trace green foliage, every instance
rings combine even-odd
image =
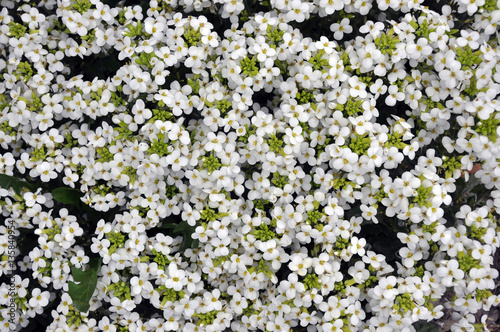
[[[195,323],[199,326],[204,326],[212,324],[216,318],[219,311],[217,311],[213,310],[204,314],[198,313],[193,314],[193,317],[197,317],[198,319],[197,323]]]
[[[120,134],[116,137],[119,141],[120,139],[124,139],[128,140],[131,137],[133,133],[132,131],[128,129],[128,125],[123,121],[121,121],[118,125],[118,127],[113,127],[114,131],[118,132]]]
[[[207,206],[200,212],[201,217],[199,218],[208,222],[217,220],[218,219],[228,215],[227,213],[219,213]]]
[[[466,273],[467,273],[473,268],[481,268],[480,261],[472,257],[472,251],[468,252],[461,251],[457,253],[457,257],[459,264],[459,268]]]
[[[285,32],[277,28],[273,28],[272,26],[268,26],[267,29],[266,37],[272,42],[271,47],[275,48],[282,42],[283,38],[283,36]]]
[[[309,103],[314,100],[314,95],[312,91],[308,90],[302,90],[296,93],[296,100],[297,100],[299,104],[305,104]]]
[[[428,38],[430,34],[431,33],[435,31],[435,29],[433,29],[429,28],[429,23],[427,19],[424,19],[418,26],[418,27],[415,33],[417,36],[422,37]]]
[[[400,294],[396,296],[395,304],[393,305],[393,309],[395,309],[403,316],[405,312],[407,312],[413,310],[416,306],[411,297],[411,294],[407,293],[403,293],[405,294]]]
[[[222,115],[224,115],[232,108],[232,104],[229,100],[225,99],[221,100],[216,102],[217,107]]]
[[[491,11],[489,12],[499,9],[497,0],[485,0],[485,1],[484,5],[480,6],[479,8],[484,10],[485,11]]]
[[[283,156],[285,156],[284,149],[283,151],[284,142],[273,133],[267,141],[267,143],[269,146],[270,151],[279,154]]]
[[[381,202],[383,198],[388,197],[387,194],[383,189],[382,187],[374,196],[375,199],[379,202]]]
[[[120,281],[111,285],[107,287],[109,291],[113,291],[114,296],[118,297],[122,302],[126,300],[131,300],[130,288],[128,284],[129,283],[127,283],[123,281]]]
[[[493,295],[491,291],[490,290],[486,290],[476,289],[475,292],[476,292],[476,296],[475,296],[478,301],[483,301],[481,300],[486,299]]]
[[[378,280],[377,276],[371,275],[363,284],[358,287],[363,288],[371,288],[375,286]]]
[[[480,50],[473,52],[473,50],[469,47],[471,46],[466,45],[466,46],[462,48],[458,47],[455,50],[457,55],[457,59],[462,65],[462,70],[465,70],[470,69],[475,65],[479,65],[482,61],[481,57],[482,53]]]
[[[84,195],[81,191],[76,189],[65,187],[60,187],[55,189],[51,192],[54,199],[55,200],[62,203],[75,205],[77,208],[81,209],[81,203],[82,203],[80,198]]]
[[[102,148],[98,148],[97,147],[96,152],[102,157],[96,160],[99,162],[108,162],[112,160],[114,156],[109,150],[107,147],[100,147]]]
[[[390,54],[394,51],[396,50],[396,44],[400,41],[398,37],[393,35],[395,34],[394,33],[392,29],[387,33],[383,33],[378,37],[374,41],[377,47],[381,52],[383,54]]]
[[[64,146],[65,148],[70,149],[78,145],[78,140],[73,138],[69,132],[66,132],[65,134],[66,144]]]
[[[167,288],[166,286],[162,285],[155,289],[162,297],[162,302],[160,304],[165,305],[167,301],[174,302],[184,297],[185,293],[184,291],[176,291],[172,288]]]
[[[258,209],[262,211],[266,211],[270,208],[272,207],[272,203],[270,201],[262,199],[261,199],[254,201],[254,205],[255,209]]]
[[[183,37],[188,45],[189,46],[196,46],[201,39],[201,33],[197,30],[195,30],[191,27],[189,27],[186,32],[185,32]]]
[[[73,301],[73,306],[81,312],[87,312],[90,307],[89,302],[96,288],[97,282],[97,274],[100,268],[102,260],[100,258],[96,259],[94,258],[90,260],[90,261],[88,270],[84,271],[75,267],[71,268],[73,278],[75,282],[70,281],[68,285],[68,292]],[[74,283],[78,281],[78,284]]]
[[[468,232],[468,235],[470,235],[470,237],[475,238],[482,241],[484,236],[487,232],[488,229],[486,228],[478,227],[474,224],[472,224]]]
[[[35,186],[25,181],[20,180],[12,176],[11,176],[4,174],[0,174],[0,187],[1,187],[8,190],[8,189],[12,188],[16,194],[20,196],[23,188],[26,188],[33,192],[37,189],[36,188]]]
[[[151,61],[154,56],[154,54],[152,53],[148,53],[142,52],[144,53],[140,53],[139,58],[136,58],[135,61],[138,65],[143,65],[149,68],[153,68],[154,66],[151,62]]]
[[[88,12],[86,11],[92,7],[92,3],[89,2],[91,1],[85,0],[76,0],[74,4],[72,5],[73,9],[77,11],[81,14]]]
[[[99,184],[101,185],[93,186],[92,189],[95,193],[99,195],[104,196],[108,193],[110,192],[111,188],[108,186],[104,184]]]
[[[319,278],[317,274],[313,273],[310,273],[305,276],[303,283],[306,289],[306,290],[315,288],[317,289],[321,289],[321,283],[319,282]]]
[[[286,177],[282,175],[277,172],[275,172],[274,174],[273,172],[273,177],[271,181],[276,187],[283,189],[286,184],[288,184],[288,177]]]
[[[350,141],[349,147],[353,152],[359,155],[362,155],[366,153],[370,146],[371,142],[371,138],[365,135],[363,136],[357,136]]]
[[[492,142],[496,143],[497,139],[497,128],[498,128],[500,124],[500,120],[496,118],[495,117],[495,113],[488,118],[489,119],[477,121],[477,126],[478,127],[474,128],[476,132],[480,133],[480,134],[488,137]]]
[[[171,199],[180,192],[178,188],[175,186],[171,185],[167,185],[165,189],[166,193],[165,193],[167,198]]]
[[[442,166],[444,170],[445,168],[445,178],[451,178],[456,170],[461,168],[462,165],[460,161],[456,160],[456,158],[455,157],[449,158],[445,156],[446,157],[443,157],[444,160]]]
[[[265,259],[260,259],[257,266],[253,266],[249,268],[248,267],[248,272],[252,273],[256,272],[258,273],[262,273],[268,277],[270,279],[272,279],[274,275],[274,274],[271,270]]]
[[[432,186],[430,187],[424,187],[424,185],[421,185],[420,187],[416,189],[417,193],[417,197],[414,197],[413,202],[418,204],[418,205],[422,207],[425,206],[430,207],[431,203],[429,199],[430,198],[429,196],[432,190]]]
[[[204,158],[202,166],[203,169],[207,169],[208,173],[210,174],[214,172],[215,170],[219,169],[222,165],[220,162],[220,160],[212,154],[209,154],[208,156]]]
[[[328,69],[332,67],[329,65],[329,61],[327,58],[323,58],[323,56],[327,53],[322,49],[321,49],[317,51],[317,52],[314,56],[309,59],[309,63],[313,64],[313,69],[316,70],[323,70],[324,67]]]
[[[173,229],[173,234],[177,234],[181,235],[183,239],[181,245],[179,249],[180,252],[184,252],[187,248],[197,248],[199,245],[199,240],[191,238],[193,233],[194,233],[197,226],[190,226],[186,220],[184,220],[177,224],[167,223],[160,226],[162,228],[166,228]]]
[[[39,148],[35,148],[31,153],[31,157],[30,160],[34,162],[38,161],[42,161],[46,159],[47,157],[47,156],[44,145]]]
[[[391,134],[388,134],[388,140],[384,143],[384,147],[390,148],[391,147],[395,147],[400,150],[405,148],[408,145],[401,140],[401,135],[399,132],[395,132]]]
[[[349,243],[349,239],[345,239],[341,237],[339,238],[338,238],[333,247],[334,250],[336,250],[340,251],[347,248]]]
[[[319,211],[315,210],[311,211],[308,211],[307,213],[307,217],[308,215],[306,222],[311,225],[315,225],[319,224],[321,220],[325,214]]]
[[[161,121],[165,122],[174,118],[173,114],[169,111],[166,109],[153,109],[152,111],[153,115],[151,119],[147,122],[149,123],[153,123],[157,120],[161,120]]]
[[[153,259],[153,261],[157,263],[159,268],[165,269],[166,266],[171,263],[167,256],[163,255],[161,252],[157,252],[154,248],[152,251],[152,252],[155,256]]]
[[[486,87],[479,89],[477,87],[477,79],[474,75],[470,80],[469,84],[465,87],[463,91],[465,95],[469,96],[472,99],[476,97],[479,92],[486,92],[488,88]]]
[[[337,104],[336,109],[337,109],[343,112],[344,116],[356,116],[361,110],[361,106],[363,103],[363,99],[349,97],[346,102],[345,104]]]
[[[354,183],[353,182],[346,179],[347,178],[341,177],[343,178],[337,178],[333,180],[333,188],[338,189],[336,190],[341,190],[349,186],[350,184],[353,188],[354,187]]]
[[[147,151],[148,153],[152,154],[156,154],[160,156],[161,157],[165,155],[169,154],[168,148],[169,146],[165,141],[165,134],[163,133],[158,133],[157,135],[157,139],[155,139],[151,142],[150,147]]]
[[[126,29],[123,35],[128,37],[133,38],[137,36],[141,36],[143,28],[142,25],[141,21],[138,21],[136,25],[135,26],[131,23],[126,26],[126,28],[129,30],[127,31]]]
[[[115,252],[118,248],[122,247],[125,243],[125,235],[120,232],[114,231],[116,232],[112,232],[106,233],[106,237],[107,237],[111,244],[111,245],[108,251],[110,255]]]
[[[192,93],[198,96],[200,87],[199,82],[199,75],[195,75],[193,79],[189,78],[187,80],[188,84],[192,89]]]
[[[84,319],[79,311],[77,311],[73,305],[70,305],[69,308],[68,313],[66,316],[66,322],[70,327],[72,326],[76,326],[76,327],[80,326]]]
[[[27,82],[33,75],[33,69],[28,61],[24,61],[26,62],[20,62],[17,67],[15,74],[15,76],[19,79],[23,78],[24,82]]]
[[[244,126],[246,130],[246,133],[242,136],[238,137],[238,139],[240,142],[247,143],[250,136],[256,132],[257,128],[257,127],[252,124],[251,123],[250,128],[246,123]]]
[[[95,35],[95,30],[91,30],[91,31],[87,33],[87,35],[81,37],[83,41],[84,40],[90,43],[94,42],[96,36]]]
[[[265,242],[274,238],[277,238],[277,235],[271,230],[270,230],[268,225],[264,223],[262,223],[257,230],[253,231],[251,234],[255,236],[256,239]]]
[[[256,58],[254,57],[248,58],[250,57],[246,57],[240,61],[240,65],[242,70],[242,74],[245,75],[252,77],[258,74],[259,70],[256,64]]]
[[[26,32],[27,28],[23,25],[22,24],[12,21],[8,23],[9,29],[9,31],[11,36],[14,37],[18,39],[23,36]]]

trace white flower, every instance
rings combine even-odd
[[[320,79],[322,75],[321,71],[317,70],[313,70],[313,66],[305,66],[300,72],[295,75],[295,77],[296,81],[300,83],[305,89],[310,89],[314,87],[319,87],[321,84]]]
[[[31,293],[31,297],[29,301],[29,305],[34,308],[40,307],[44,307],[48,305],[50,296],[50,292],[46,291],[42,292],[39,288],[35,288]]]
[[[227,237],[221,239],[218,237],[211,239],[211,245],[215,247],[214,254],[214,255],[218,257],[221,256],[226,256],[230,253],[229,252],[228,246],[231,240]]]
[[[304,284],[298,281],[298,277],[296,273],[291,273],[286,280],[281,281],[278,287],[278,290],[285,295],[287,299],[293,299],[296,297],[297,293],[300,294],[305,290]]]
[[[39,174],[42,181],[44,182],[48,182],[52,179],[53,179],[57,178],[57,174],[54,170],[53,172],[54,166],[54,165],[48,162],[44,161],[40,165],[36,166],[35,171]],[[31,171],[30,174],[31,176]]]
[[[356,118],[349,116],[349,121],[355,126],[355,130],[358,135],[363,135],[367,132],[370,132],[372,128],[372,124],[369,120],[373,117],[372,116],[371,112],[367,111],[365,111],[362,115],[355,117]]]
[[[310,258],[304,258],[298,255],[292,255],[292,257],[288,265],[291,271],[296,272],[297,272],[298,275],[303,276],[307,273],[307,269],[312,266],[312,259]]]
[[[40,25],[38,24],[45,21],[45,17],[43,14],[39,13],[38,9],[33,7],[29,9],[29,12],[27,12],[21,15],[21,20],[22,18],[23,22],[28,23],[28,27],[33,30],[37,28]]]
[[[400,91],[398,87],[394,85],[390,85],[388,89],[388,94],[390,94],[386,97],[385,102],[388,106],[395,106],[397,101],[403,101],[405,98],[405,93]]]
[[[384,148],[384,153],[387,157],[387,159],[384,164],[384,168],[389,169],[396,168],[397,166],[404,158],[403,154],[395,147],[391,147],[389,148]]]
[[[349,34],[353,31],[353,29],[350,25],[350,20],[347,18],[343,18],[340,23],[334,23],[330,26],[330,30],[334,33],[334,38],[337,40],[342,40],[344,36],[344,33]],[[343,8],[343,3],[340,1],[337,2],[335,0],[334,3],[340,4]]]
[[[200,212],[197,211],[192,209],[192,208],[189,204],[185,203],[183,205],[182,219],[187,221],[190,226],[194,226],[196,225],[196,221],[200,219]]]
[[[350,252],[353,254],[359,254],[357,255],[362,256],[365,254],[365,250],[364,248],[366,244],[366,239],[363,238],[359,239],[356,237],[352,237],[351,240]]]
[[[406,49],[406,51],[408,55],[411,59],[418,59],[422,57],[426,57],[432,53],[432,47],[428,45],[428,40],[425,38],[419,38],[416,43],[411,43],[407,44]]]
[[[443,262],[442,266],[438,267],[436,271],[438,276],[442,278],[441,281],[442,284],[447,287],[451,287],[458,281],[464,278],[464,272],[459,267],[458,261],[453,259],[447,262]]]
[[[373,221],[374,223],[378,223],[378,219],[376,218],[377,212],[376,208],[373,206],[367,206],[363,204],[361,206],[362,216],[364,219]]]
[[[86,253],[82,250],[78,250],[77,253],[77,255],[72,257],[70,261],[72,262],[70,263],[76,266],[76,267],[81,268],[83,265],[88,263],[90,259],[89,257],[84,254]]]
[[[222,142],[226,141],[225,140],[225,137],[221,134],[217,135],[213,132],[209,132],[207,136],[207,143],[205,144],[205,148],[208,152],[209,151],[221,152],[223,148],[222,147]]]
[[[181,152],[178,150],[174,150],[173,152],[166,157],[166,162],[170,165],[172,165],[172,169],[175,173],[176,172],[180,170],[184,167],[188,165],[189,160],[184,156],[181,156]]]
[[[75,188],[75,182],[79,179],[78,174],[72,172],[71,169],[65,168],[67,169],[64,169],[65,176],[63,178],[63,183],[66,185],[70,186],[71,188]]]
[[[310,4],[307,2],[303,2],[300,0],[291,0],[293,1],[289,4],[291,9],[285,16],[288,21],[295,21],[300,23],[302,22],[309,17]]]
[[[98,327],[103,331],[112,332],[116,332],[116,326],[110,322],[109,318],[106,316],[104,316],[99,322]]]

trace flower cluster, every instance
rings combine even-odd
[[[0,17],[0,174],[26,180],[25,188],[0,188],[0,211],[5,222],[1,237],[0,331],[21,330],[40,317],[52,317],[45,324],[47,331],[331,331],[415,331],[418,324],[446,325],[451,331],[488,330],[487,312],[500,303],[497,263],[500,243],[500,48],[498,44],[499,0],[460,0],[426,6],[420,0],[309,0],[152,0],[139,6],[93,0],[43,0],[37,6],[19,1],[1,0]],[[92,259],[101,262],[89,312],[80,312],[71,292],[77,269],[88,270]],[[9,277],[7,223],[14,223],[19,233],[16,278]],[[15,281],[16,324],[9,321],[9,280]],[[63,187],[80,199],[59,199],[51,189]]]

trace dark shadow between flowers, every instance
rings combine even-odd
[[[372,250],[378,254],[384,255],[388,264],[390,264],[393,268],[397,269],[395,262],[397,257],[396,254],[403,246],[397,235],[396,229],[398,229],[396,218],[389,218],[383,215],[378,215],[379,222],[378,224],[368,223],[363,223],[361,226],[361,230],[357,237],[366,239],[366,243],[370,245]],[[388,226],[390,225],[396,225],[397,228]]]
[[[118,51],[111,49],[105,54],[103,53],[93,54],[82,59],[78,57],[66,57],[61,60],[65,66],[72,69],[72,75],[83,75],[83,80],[92,81],[96,78],[105,80],[114,76],[116,72],[122,65],[118,59]]]

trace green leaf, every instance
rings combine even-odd
[[[414,325],[413,325],[416,329],[417,332],[436,332],[440,331],[439,327],[435,324],[431,322],[423,322],[421,321],[414,323]]]
[[[189,248],[194,248],[192,247],[193,243],[193,239],[191,238],[191,234],[183,234],[183,240],[179,249],[179,251],[183,252],[184,251]]]
[[[101,258],[95,259],[96,258],[90,260],[90,266],[88,270],[84,271],[75,267],[71,267],[73,278],[78,284],[72,281],[69,282],[68,287],[69,291],[68,292],[73,301],[73,306],[81,312],[87,312],[90,307],[89,302],[96,288],[97,282],[97,274],[100,268],[101,264]]]
[[[66,204],[72,204],[78,206],[76,207],[80,207],[81,201],[80,199],[84,194],[80,191],[76,189],[65,187],[61,187],[53,190],[52,193],[53,198],[57,201]]]
[[[1,187],[8,190],[8,189],[13,188],[15,192],[17,195],[21,195],[22,188],[27,188],[33,191],[36,189],[33,185],[27,182],[18,179],[12,176],[11,176],[4,174],[0,174],[0,187]]]
[[[159,228],[168,228],[173,229],[173,233],[179,233],[183,238],[179,251],[183,251],[189,248],[195,248],[199,246],[199,240],[193,240],[191,235],[195,232],[196,226],[191,226],[184,220],[177,224],[171,223],[162,224]]]
[[[158,227],[163,228],[170,228],[174,229],[176,226],[176,224],[170,224],[166,223],[168,224],[163,224],[160,226]]]
[[[179,233],[179,232],[183,233],[191,228],[194,232],[195,227],[191,226],[186,222],[188,221],[183,220],[183,221],[176,225],[174,229],[174,233]]]

